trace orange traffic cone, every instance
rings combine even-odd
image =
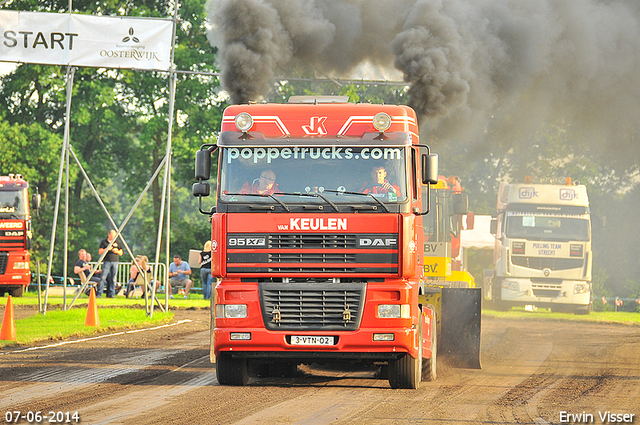
[[[99,327],[100,325],[97,307],[95,292],[95,288],[91,287],[91,291],[88,306],[87,314],[85,322],[85,326]]]
[[[17,341],[17,335],[15,326],[13,305],[12,304],[12,298],[9,294],[5,310],[1,329],[0,330],[0,340]]]

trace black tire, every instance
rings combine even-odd
[[[436,370],[437,360],[437,323],[435,315],[435,308],[434,311],[434,316],[431,321],[431,339],[432,355],[430,359],[423,359],[422,372],[422,381],[428,382],[435,381],[437,376]]]
[[[248,372],[246,359],[242,358],[236,358],[232,357],[231,353],[223,352],[216,357],[216,372],[218,381],[220,385],[245,386],[248,382]]]
[[[10,290],[10,295],[11,293],[12,297],[22,297],[24,293],[24,286],[20,286],[16,288],[12,288],[14,289]]]
[[[390,360],[388,364],[388,378],[390,386],[395,389],[418,389],[420,385],[422,374],[422,318],[420,318],[420,322],[418,330],[419,338],[418,354],[417,359],[410,356],[408,353],[395,360]]]

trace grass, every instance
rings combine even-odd
[[[98,309],[100,327],[89,327],[84,325],[87,313],[86,308],[73,308],[66,311],[58,309],[47,311],[46,315],[37,314],[24,318],[14,320],[18,342],[0,340],[0,347],[18,344],[30,344],[43,341],[66,339],[70,337],[77,337],[95,335],[105,331],[112,331],[141,328],[170,322],[173,318],[173,313],[154,313],[153,317],[148,317],[144,309],[120,308],[112,308]]]
[[[163,313],[156,303],[154,307],[154,314],[151,318],[146,315],[144,298],[127,298],[120,296],[113,298],[101,298],[96,300],[101,326],[97,328],[84,326],[89,298],[85,296],[79,297],[69,310],[64,310],[65,301],[62,296],[52,295],[48,297],[46,315],[38,314],[38,298],[37,293],[30,292],[21,297],[12,297],[12,303],[14,307],[14,315],[17,308],[33,310],[32,316],[14,320],[18,342],[0,340],[0,348],[10,345],[23,344],[32,344],[37,342],[95,335],[107,331],[116,331],[148,327],[170,322],[174,316],[172,312]],[[209,308],[211,301],[202,299],[202,295],[196,294],[190,294],[188,299],[183,299],[181,295],[169,300],[169,309],[202,309]],[[7,301],[7,297],[0,297],[0,314],[2,314]],[[70,289],[66,299],[66,306],[69,307],[73,298],[73,293]],[[157,294],[158,298],[164,307],[165,303],[164,294]]]
[[[502,318],[527,320],[525,319],[542,319],[547,320],[570,321],[589,322],[594,323],[636,325],[640,327],[640,313],[626,312],[596,311],[592,312],[588,315],[576,315],[572,313],[561,313],[551,312],[545,309],[539,309],[536,311],[525,311],[524,308],[514,308],[509,311],[482,310],[483,316]]]
[[[209,308],[211,301],[203,299],[201,294],[190,294],[188,299],[184,300],[182,295],[176,295],[174,299],[169,299],[169,308]],[[96,300],[98,307],[145,307],[145,298],[127,298],[123,296],[118,296],[114,298],[109,298],[103,297]],[[37,293],[29,292],[20,297],[12,299],[14,306],[32,306],[36,308],[39,306]],[[47,310],[52,307],[62,307],[65,301],[61,295],[48,296]],[[73,306],[84,306],[88,304],[89,297],[83,295],[76,300]],[[69,306],[74,296],[73,289],[69,289],[66,298],[66,305]],[[165,294],[161,293],[156,295],[162,305],[165,306]],[[0,297],[0,303],[6,304],[6,297]],[[154,312],[158,307],[156,302]],[[44,293],[42,299],[44,303]]]

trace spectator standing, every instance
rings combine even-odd
[[[99,246],[99,255],[102,255],[106,251],[110,244],[112,244],[104,259],[101,279],[101,283],[104,287],[105,282],[107,283],[106,290],[106,297],[111,298],[115,297],[115,282],[117,278],[117,274],[119,262],[119,257],[123,255],[123,251],[116,240],[114,240],[117,233],[115,230],[111,230],[106,239],[102,240]]]
[[[203,249],[200,253],[199,263],[201,268],[200,267],[200,272],[202,280],[203,290],[203,299],[210,299],[211,295],[212,285],[213,278],[211,272],[211,241],[207,241],[204,245]]]
[[[170,264],[168,276],[169,276],[168,291],[172,291],[171,287],[180,288],[184,288],[185,292],[184,299],[187,299],[192,283],[188,276],[190,276],[192,272],[188,263],[184,262],[179,254],[175,254],[173,257],[173,262]],[[170,297],[173,298],[172,294]]]

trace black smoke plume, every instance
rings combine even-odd
[[[410,102],[432,134],[442,138],[481,139],[488,131],[508,137],[533,131],[542,123],[561,118],[585,135],[628,147],[635,138],[640,120],[640,3],[636,0],[394,0],[210,0],[207,5],[211,42],[219,47],[223,87],[230,93],[233,104],[268,96],[275,77],[285,76],[293,69],[303,67],[336,77],[349,77],[354,68],[366,62],[379,66],[399,70],[409,84]]]

